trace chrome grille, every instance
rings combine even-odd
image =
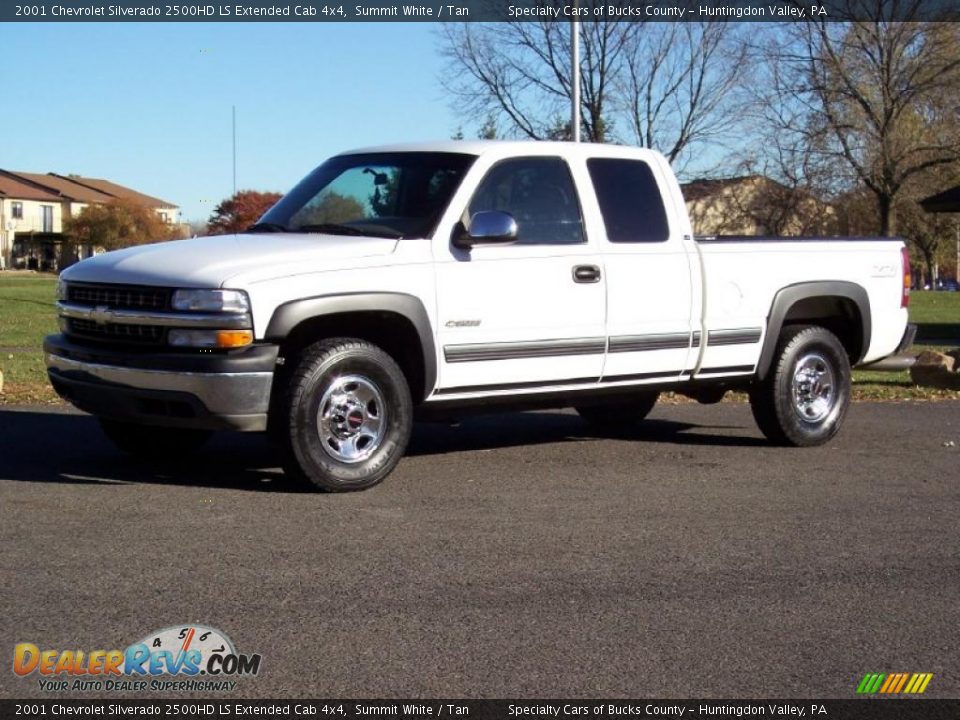
[[[90,306],[104,306],[111,309],[156,310],[169,310],[172,290],[168,288],[161,288],[144,286],[76,283],[67,284],[67,302]]]

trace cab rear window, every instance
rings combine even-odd
[[[653,243],[666,241],[669,236],[669,227],[666,212],[657,182],[649,165],[643,161],[611,158],[592,158],[587,161],[588,170],[598,201],[609,241],[615,243]]]

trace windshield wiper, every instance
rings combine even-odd
[[[321,223],[319,224],[311,224],[300,226],[294,230],[298,232],[317,233],[324,233],[345,235],[373,237],[400,238],[400,233],[390,233],[387,231],[372,231],[363,229],[348,225],[333,223]]]
[[[247,228],[246,232],[250,233],[265,232],[291,232],[291,230],[282,224],[270,222],[260,222],[262,223],[257,223]]]

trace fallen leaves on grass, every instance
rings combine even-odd
[[[63,402],[49,384],[33,383],[24,383],[6,382],[0,396],[0,405],[43,404],[59,404]]]

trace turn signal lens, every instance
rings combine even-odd
[[[249,330],[222,330],[217,332],[217,346],[221,348],[230,348],[246,346],[253,342],[253,333]]]

